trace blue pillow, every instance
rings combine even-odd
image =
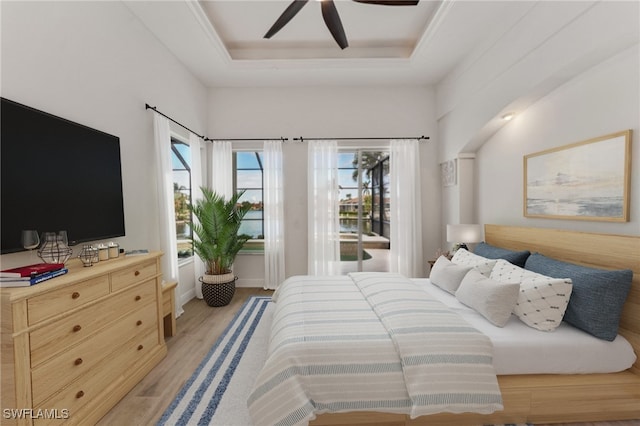
[[[525,269],[556,278],[571,278],[573,287],[569,302],[563,320],[572,325],[598,338],[613,342],[618,333],[619,322],[624,304],[631,287],[633,272],[629,270],[607,270],[585,267],[552,259],[538,253],[534,253],[526,260]]]
[[[490,245],[484,242],[480,242],[474,249],[474,254],[492,259],[503,259],[519,267],[524,267],[526,261],[530,254],[530,251],[526,250],[522,251],[514,251]]]

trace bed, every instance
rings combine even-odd
[[[501,393],[501,401],[488,401],[492,404],[467,409],[454,406],[434,407],[423,407],[409,412],[385,408],[384,412],[359,409],[351,412],[319,414],[310,424],[317,425],[452,425],[502,423],[541,423],[632,419],[640,419],[640,365],[635,356],[636,362],[627,370],[613,373],[581,374],[510,374],[508,369],[501,371],[496,380]],[[526,250],[541,253],[554,259],[605,269],[633,269],[632,286],[625,303],[618,332],[626,343],[639,355],[640,347],[640,238],[636,237],[585,233],[543,229],[485,225],[485,239],[488,244],[512,250]],[[424,317],[421,323],[431,323],[433,318]],[[490,384],[484,384],[490,390],[484,393],[492,396]],[[503,357],[510,358],[508,350]],[[378,289],[370,296],[375,298]],[[395,346],[403,343],[393,342]]]

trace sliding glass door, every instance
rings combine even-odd
[[[345,273],[358,271],[388,271],[389,239],[389,167],[388,152],[358,149],[340,151],[338,164],[339,170],[339,192],[341,273]]]

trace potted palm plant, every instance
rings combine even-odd
[[[238,192],[227,200],[225,197],[206,187],[201,187],[203,198],[196,201],[196,203],[189,206],[199,223],[194,223],[193,228],[195,236],[193,243],[195,252],[205,264],[205,274],[201,277],[203,297],[209,306],[224,306],[230,302],[235,292],[235,277],[231,269],[236,256],[245,243],[252,236],[238,233],[242,220],[251,207],[250,205],[239,205],[238,201],[245,191]]]

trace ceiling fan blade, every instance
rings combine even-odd
[[[418,4],[420,0],[352,0],[359,3],[379,5],[398,6],[414,6]]]
[[[264,38],[270,38],[283,28],[301,9],[309,0],[294,0],[285,10],[276,21],[273,25],[267,32],[264,36]]]
[[[342,50],[348,47],[348,42],[337,10],[333,0],[323,0],[321,3],[321,8],[324,21],[333,37]]]

